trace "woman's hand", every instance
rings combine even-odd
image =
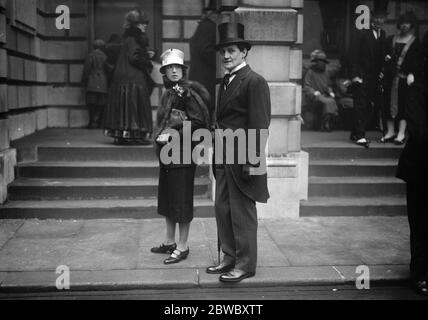
[[[407,77],[407,82],[408,86],[412,85],[415,81],[415,78],[413,74],[409,74]]]

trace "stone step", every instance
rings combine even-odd
[[[64,220],[71,219],[143,219],[163,218],[157,212],[157,199],[147,199],[145,200],[85,200],[73,201],[69,200],[55,201],[10,201],[3,206],[0,206],[0,219],[60,219]],[[198,218],[215,217],[213,201],[207,199],[195,199],[194,206],[194,216]]]
[[[17,168],[18,177],[27,178],[114,178],[142,178],[157,177],[159,173],[159,162],[155,161],[89,161],[55,162],[41,161],[43,162],[25,163],[19,164]],[[210,166],[198,166],[196,172],[196,177],[209,176]]]
[[[406,215],[406,201],[405,197],[356,197],[352,198],[346,197],[313,197],[306,201],[301,202],[300,211],[300,217],[318,217],[341,216],[402,216]]]
[[[12,183],[9,187],[9,200],[55,200],[78,199],[141,199],[153,198],[157,197],[158,187],[158,178],[132,179],[121,178],[101,179],[94,178],[86,179],[35,179],[19,178]],[[194,192],[195,196],[204,197],[208,197],[210,182],[209,178],[196,178]]]
[[[397,178],[391,177],[311,177],[309,180],[309,198],[316,197],[371,197],[394,196],[401,196],[405,195],[405,183]]]
[[[348,159],[344,160],[311,160],[309,166],[309,177],[343,177],[347,176],[364,177],[375,176],[394,177],[397,169],[398,160],[384,159]]]
[[[86,145],[82,146],[39,146],[37,152],[37,160],[41,162],[47,161],[48,162],[67,162],[76,161],[78,162],[87,161],[157,161],[157,156],[153,146],[120,146],[108,145],[104,146],[96,145]]]
[[[381,146],[372,147],[368,149],[356,146],[346,147],[312,147],[304,148],[304,151],[308,152],[310,156],[310,162],[314,160],[338,160],[361,159],[399,159],[402,151],[402,147],[392,147],[385,146],[379,145]]]

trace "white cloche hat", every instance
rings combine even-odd
[[[170,65],[179,65],[186,69],[189,67],[184,64],[184,52],[178,49],[168,49],[161,55],[162,63],[162,68],[161,66],[160,71],[163,75],[165,72],[165,68]]]

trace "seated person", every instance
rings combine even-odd
[[[320,50],[315,50],[311,55],[311,66],[304,76],[304,87],[303,89],[308,101],[308,103],[314,114],[315,120],[315,130],[331,131],[334,119],[338,114],[338,107],[335,100],[335,95],[333,89],[333,84],[330,75],[326,69],[326,66],[329,62],[324,52]]]

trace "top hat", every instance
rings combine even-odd
[[[184,64],[184,52],[178,49],[168,49],[161,55],[162,65],[160,69],[161,74],[165,74],[165,68],[170,65],[179,65],[185,69],[189,68]]]
[[[223,23],[218,26],[219,36],[219,42],[216,46],[217,51],[222,47],[241,44],[245,46],[247,50],[250,50],[252,46],[250,42],[246,41],[244,37],[244,25],[240,23],[227,23]]]
[[[326,62],[324,63],[329,63],[329,60],[328,62],[327,57],[324,51],[320,50],[316,49],[318,50],[313,51],[310,56],[311,58],[311,62],[313,62],[319,60]]]
[[[126,14],[125,17],[125,25],[129,25],[148,24],[149,22],[149,20],[144,11],[143,12],[140,8],[136,8]]]
[[[388,0],[375,0],[374,2],[374,6],[372,11],[372,15],[375,16],[382,16],[386,17],[388,14],[388,10],[387,12],[388,6]]]

